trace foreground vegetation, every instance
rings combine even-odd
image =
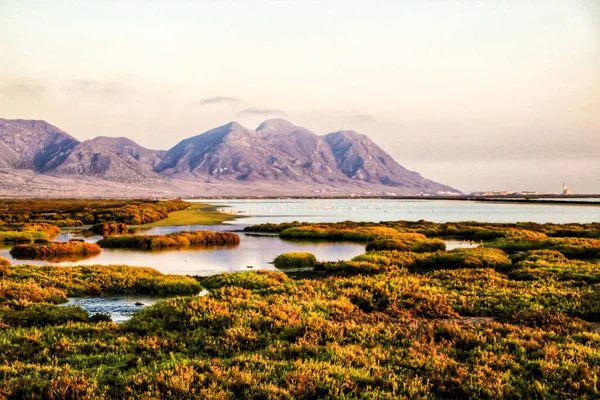
[[[98,242],[99,247],[107,248],[153,249],[167,248],[172,247],[207,246],[235,246],[239,245],[239,236],[233,233],[227,232],[199,231],[193,232],[180,232],[163,235],[114,236],[106,237]]]
[[[57,267],[5,266],[0,278],[0,358],[0,398],[214,398],[218,399],[409,398],[558,399],[600,397],[600,334],[593,323],[600,320],[600,264],[577,251],[583,242],[568,240],[553,249],[532,249],[517,253],[498,245],[503,243],[546,242],[551,238],[595,238],[577,226],[519,226],[507,224],[433,224],[420,221],[415,223],[354,224],[304,225],[300,235],[318,235],[330,240],[358,240],[370,246],[368,251],[352,260],[315,264],[327,277],[320,280],[294,280],[280,272],[258,271],[211,276],[200,280],[210,295],[179,297],[160,302],[135,314],[131,320],[121,326],[89,315],[79,308],[56,306],[69,295],[132,293],[197,294],[199,283],[191,278],[163,276],[151,270],[126,267]],[[462,233],[466,238],[482,240],[487,245],[472,249],[440,250],[434,245],[443,232]],[[310,256],[285,255],[286,264]],[[300,226],[272,227],[267,228],[281,233]],[[402,245],[384,244],[388,241],[400,241]]]
[[[20,285],[60,290],[67,296],[77,297],[86,296],[117,295],[189,295],[199,293],[200,285],[197,280],[186,276],[172,275],[165,275],[151,268],[123,266],[84,266],[76,267],[19,265],[8,267],[7,272],[4,276],[2,282],[8,285]]]

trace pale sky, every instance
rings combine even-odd
[[[350,128],[368,135],[403,165],[429,178],[468,192],[478,190],[525,190],[560,191],[565,180],[576,193],[600,193],[600,0],[532,0],[298,1],[52,1],[0,0],[0,118],[44,119],[82,140],[100,136],[126,136],[149,148],[168,149],[183,139],[234,120],[252,129],[267,118],[280,117],[320,134]]]

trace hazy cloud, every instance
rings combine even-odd
[[[237,113],[237,117],[250,116],[276,116],[287,117],[287,113],[279,109],[271,109],[255,108],[251,108],[245,109]]]
[[[366,114],[360,113],[358,114],[352,114],[347,117],[348,121],[353,124],[363,124],[367,123],[372,124],[378,124],[379,122],[376,118],[369,114]]]
[[[32,80],[26,79],[7,83],[0,86],[0,94],[8,98],[15,96],[40,97],[46,93],[46,87]]]
[[[226,96],[216,96],[212,97],[206,98],[200,101],[200,105],[204,106],[208,105],[221,104],[230,104],[232,105],[241,103],[241,99],[237,98],[238,97]]]
[[[118,97],[126,95],[131,92],[131,88],[127,85],[119,82],[113,81],[81,80],[73,80],[66,83],[64,88],[67,93],[78,95],[82,95],[102,97]]]

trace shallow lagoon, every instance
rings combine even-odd
[[[281,223],[294,221],[313,222],[332,222],[351,221],[374,222],[398,220],[416,221],[421,219],[434,222],[478,221],[483,222],[591,223],[600,221],[600,205],[590,200],[590,205],[541,204],[537,203],[529,204],[485,201],[397,199],[270,199],[268,200],[195,200],[222,205],[225,211],[244,217],[230,223],[235,224]]]
[[[306,251],[313,253],[321,261],[332,261],[349,259],[363,253],[365,248],[364,244],[341,242],[337,243],[302,241],[285,241],[276,236],[253,236],[238,232],[241,240],[239,246],[232,247],[191,248],[154,251],[147,251],[120,249],[103,249],[101,254],[81,261],[56,263],[52,265],[101,265],[122,264],[136,266],[152,267],[163,273],[206,276],[224,272],[233,272],[247,270],[250,265],[255,269],[276,269],[271,263],[276,256],[285,252]],[[9,248],[0,249],[0,256],[5,257],[15,264],[47,265],[47,262],[31,260],[14,260],[9,253]],[[163,231],[167,230],[206,229],[208,227],[174,227],[154,228]],[[154,229],[144,233],[157,233]],[[90,238],[92,242],[98,238]]]

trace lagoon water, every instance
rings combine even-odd
[[[296,221],[315,222],[363,221],[416,220],[421,219],[438,222],[469,220],[492,222],[515,222],[522,221],[566,223],[571,222],[587,223],[600,221],[600,205],[581,205],[533,204],[443,200],[347,199],[313,199],[301,200],[284,199],[275,200],[202,200],[206,202],[219,204],[223,210],[241,217],[227,224],[212,226],[171,226],[152,228],[139,234],[162,234],[180,231],[213,230],[241,231],[247,225],[261,223],[276,223]],[[253,269],[275,269],[271,263],[277,255],[287,252],[298,251],[312,252],[321,261],[347,260],[364,252],[364,245],[355,243],[336,243],[282,240],[276,236],[255,236],[239,232],[241,240],[239,246],[153,251],[114,249],[104,249],[101,254],[81,261],[59,263],[59,265],[100,265],[121,264],[150,267],[165,273],[205,276],[225,272],[232,272]],[[0,255],[16,263],[27,263],[37,265],[49,264],[43,261],[13,260],[7,248],[0,248]],[[74,236],[64,232],[57,240],[66,241]],[[449,241],[448,248],[469,245]],[[85,239],[92,242],[96,241],[101,237],[93,237]]]
[[[564,204],[514,203],[485,201],[398,199],[272,199],[267,200],[200,200],[204,202],[222,205],[224,210],[243,217],[232,224],[278,223],[295,221],[316,222],[339,222],[349,220],[353,221],[374,222],[397,220],[417,221],[421,219],[434,222],[476,221],[485,222],[589,223],[600,221],[600,206],[597,199],[586,199],[591,203],[584,205],[577,204],[569,205]]]
[[[125,249],[103,249],[99,255],[79,261],[72,262],[50,263],[44,261],[28,260],[14,260],[9,253],[9,248],[0,249],[0,256],[7,258],[14,264],[51,265],[101,265],[122,264],[126,265],[152,267],[163,273],[204,276],[227,272],[233,272],[247,270],[250,265],[254,269],[276,269],[271,263],[277,255],[287,252],[304,251],[313,253],[319,260],[326,261],[346,260],[363,253],[365,248],[364,244],[351,243],[345,242],[335,243],[304,241],[285,241],[276,236],[251,236],[239,232],[241,245],[233,247],[190,248],[155,251],[129,250]],[[211,228],[221,230],[225,227],[190,226],[192,227],[172,227],[156,228],[144,233],[149,234],[168,231],[197,230]],[[99,238],[88,238],[90,242]]]

